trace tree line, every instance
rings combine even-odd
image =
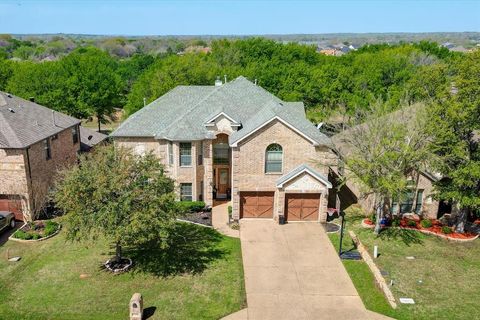
[[[126,115],[130,115],[144,106],[144,99],[149,103],[178,85],[212,85],[217,77],[226,75],[229,81],[240,75],[245,76],[286,101],[304,101],[309,118],[318,122],[337,113],[354,115],[357,110],[367,108],[374,101],[383,100],[394,109],[402,102],[412,103],[426,99],[435,94],[456,61],[464,59],[464,55],[452,52],[431,42],[422,42],[414,44],[384,45],[369,45],[340,57],[325,56],[316,52],[316,47],[292,43],[284,44],[262,38],[251,38],[244,40],[216,40],[211,42],[211,53],[191,53],[180,55],[170,52],[159,55],[135,54],[125,59],[120,59],[103,50],[92,47],[80,47],[56,61],[33,62],[29,61],[13,61],[0,55],[0,89],[25,98],[33,97],[39,103],[56,110],[81,118],[96,116],[105,123],[115,107],[124,108]]]

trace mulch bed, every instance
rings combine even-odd
[[[180,217],[181,219],[196,223],[201,224],[208,226],[212,226],[212,213],[211,211],[209,212],[199,212],[187,213],[183,215]]]
[[[419,221],[411,219],[404,219],[406,218],[400,220],[400,228],[415,230],[422,232],[435,234],[444,237],[453,239],[466,240],[470,240],[475,239],[478,235],[470,232],[460,233],[453,232],[449,234],[442,233],[442,225],[439,220],[432,219],[432,227],[426,228],[422,227]],[[362,224],[368,227],[376,225],[369,219],[367,218],[362,220]],[[415,221],[416,226],[408,226],[409,221]]]

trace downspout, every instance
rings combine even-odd
[[[28,185],[27,183],[28,190],[28,194],[31,200],[32,204],[32,208],[30,208],[31,214],[30,219],[31,217],[33,221],[33,213],[35,206],[35,200],[33,194],[32,176],[31,169],[29,153],[29,147],[26,148],[26,153],[28,172]]]

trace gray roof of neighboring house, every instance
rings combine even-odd
[[[30,101],[0,91],[0,148],[25,148],[35,143],[75,125],[79,124],[80,120],[52,110]]]
[[[330,139],[318,131],[313,124],[306,119],[303,103],[299,102],[284,102],[259,86],[254,84],[243,77],[238,78],[220,86],[178,86],[129,117],[119,128],[112,133],[112,137],[142,137],[146,136],[176,141],[187,140],[200,140],[213,138],[204,123],[222,112],[242,124],[241,129],[235,132],[229,137],[230,143],[234,143],[243,138],[263,124],[276,117],[281,119],[309,138],[317,144],[330,145]]]
[[[332,184],[328,181],[328,177],[326,177],[315,170],[306,164],[302,164],[291,171],[277,180],[277,187],[281,187],[287,182],[304,172],[307,172],[320,181],[322,181],[328,188],[332,188]]]
[[[81,126],[80,129],[80,133],[81,151],[88,151],[93,147],[99,143],[100,143],[108,138],[108,136],[102,133],[86,128]]]

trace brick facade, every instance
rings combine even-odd
[[[0,149],[0,185],[0,194],[8,197],[13,196],[19,196],[22,201],[22,209],[27,219],[35,219],[38,212],[42,208],[45,203],[47,194],[52,186],[58,170],[77,161],[77,154],[80,149],[80,138],[74,145],[71,128],[68,128],[55,135],[49,137],[51,155],[50,159],[46,160],[46,155],[44,139],[24,149]]]

